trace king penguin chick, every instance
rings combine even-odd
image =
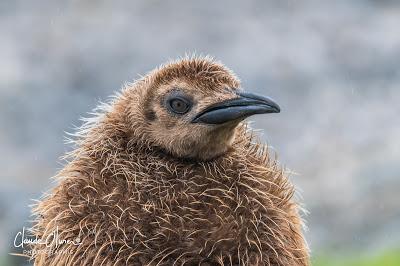
[[[57,174],[58,185],[33,208],[36,219],[32,231],[38,239],[46,239],[50,251],[42,252],[43,246],[39,244],[33,246],[35,265],[281,265],[309,265],[309,254],[302,232],[302,221],[299,214],[299,207],[293,198],[294,188],[281,168],[269,154],[265,146],[254,139],[254,135],[243,120],[250,115],[281,112],[279,106],[269,98],[245,92],[241,87],[238,78],[225,66],[209,58],[191,57],[167,63],[126,87],[108,104],[102,106],[96,117],[87,121],[74,138],[75,149],[67,155],[68,160],[64,168]]]

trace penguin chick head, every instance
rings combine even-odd
[[[275,102],[268,98],[245,92],[241,89],[239,80],[233,73],[223,65],[208,58],[189,58],[173,62],[163,66],[151,72],[127,90],[129,102],[128,122],[131,126],[132,137],[152,148],[157,148],[176,157],[202,161],[211,160],[227,152],[233,142],[236,128],[241,121],[247,117],[255,114],[280,112],[280,108]]]

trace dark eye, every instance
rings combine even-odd
[[[169,98],[168,105],[169,109],[173,112],[177,114],[184,114],[188,112],[190,110],[191,106],[191,105],[190,101],[181,97],[175,97],[170,99]]]

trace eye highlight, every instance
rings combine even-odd
[[[192,105],[191,101],[181,96],[172,96],[172,97],[168,99],[167,104],[168,109],[174,113],[177,114],[181,114],[179,115],[185,114],[191,110]]]

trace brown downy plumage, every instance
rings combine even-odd
[[[252,114],[279,112],[279,107],[270,99],[241,91],[239,81],[229,69],[209,58],[186,58],[160,67],[139,80],[125,87],[110,104],[102,106],[95,118],[89,120],[76,135],[74,141],[76,148],[68,156],[68,163],[56,176],[60,183],[34,208],[36,220],[33,232],[39,239],[46,239],[53,244],[43,253],[43,245],[38,244],[33,246],[35,265],[270,265],[308,265],[309,255],[302,233],[302,225],[298,206],[292,198],[294,190],[283,170],[268,153],[266,147],[255,140],[251,131],[242,120]]]

